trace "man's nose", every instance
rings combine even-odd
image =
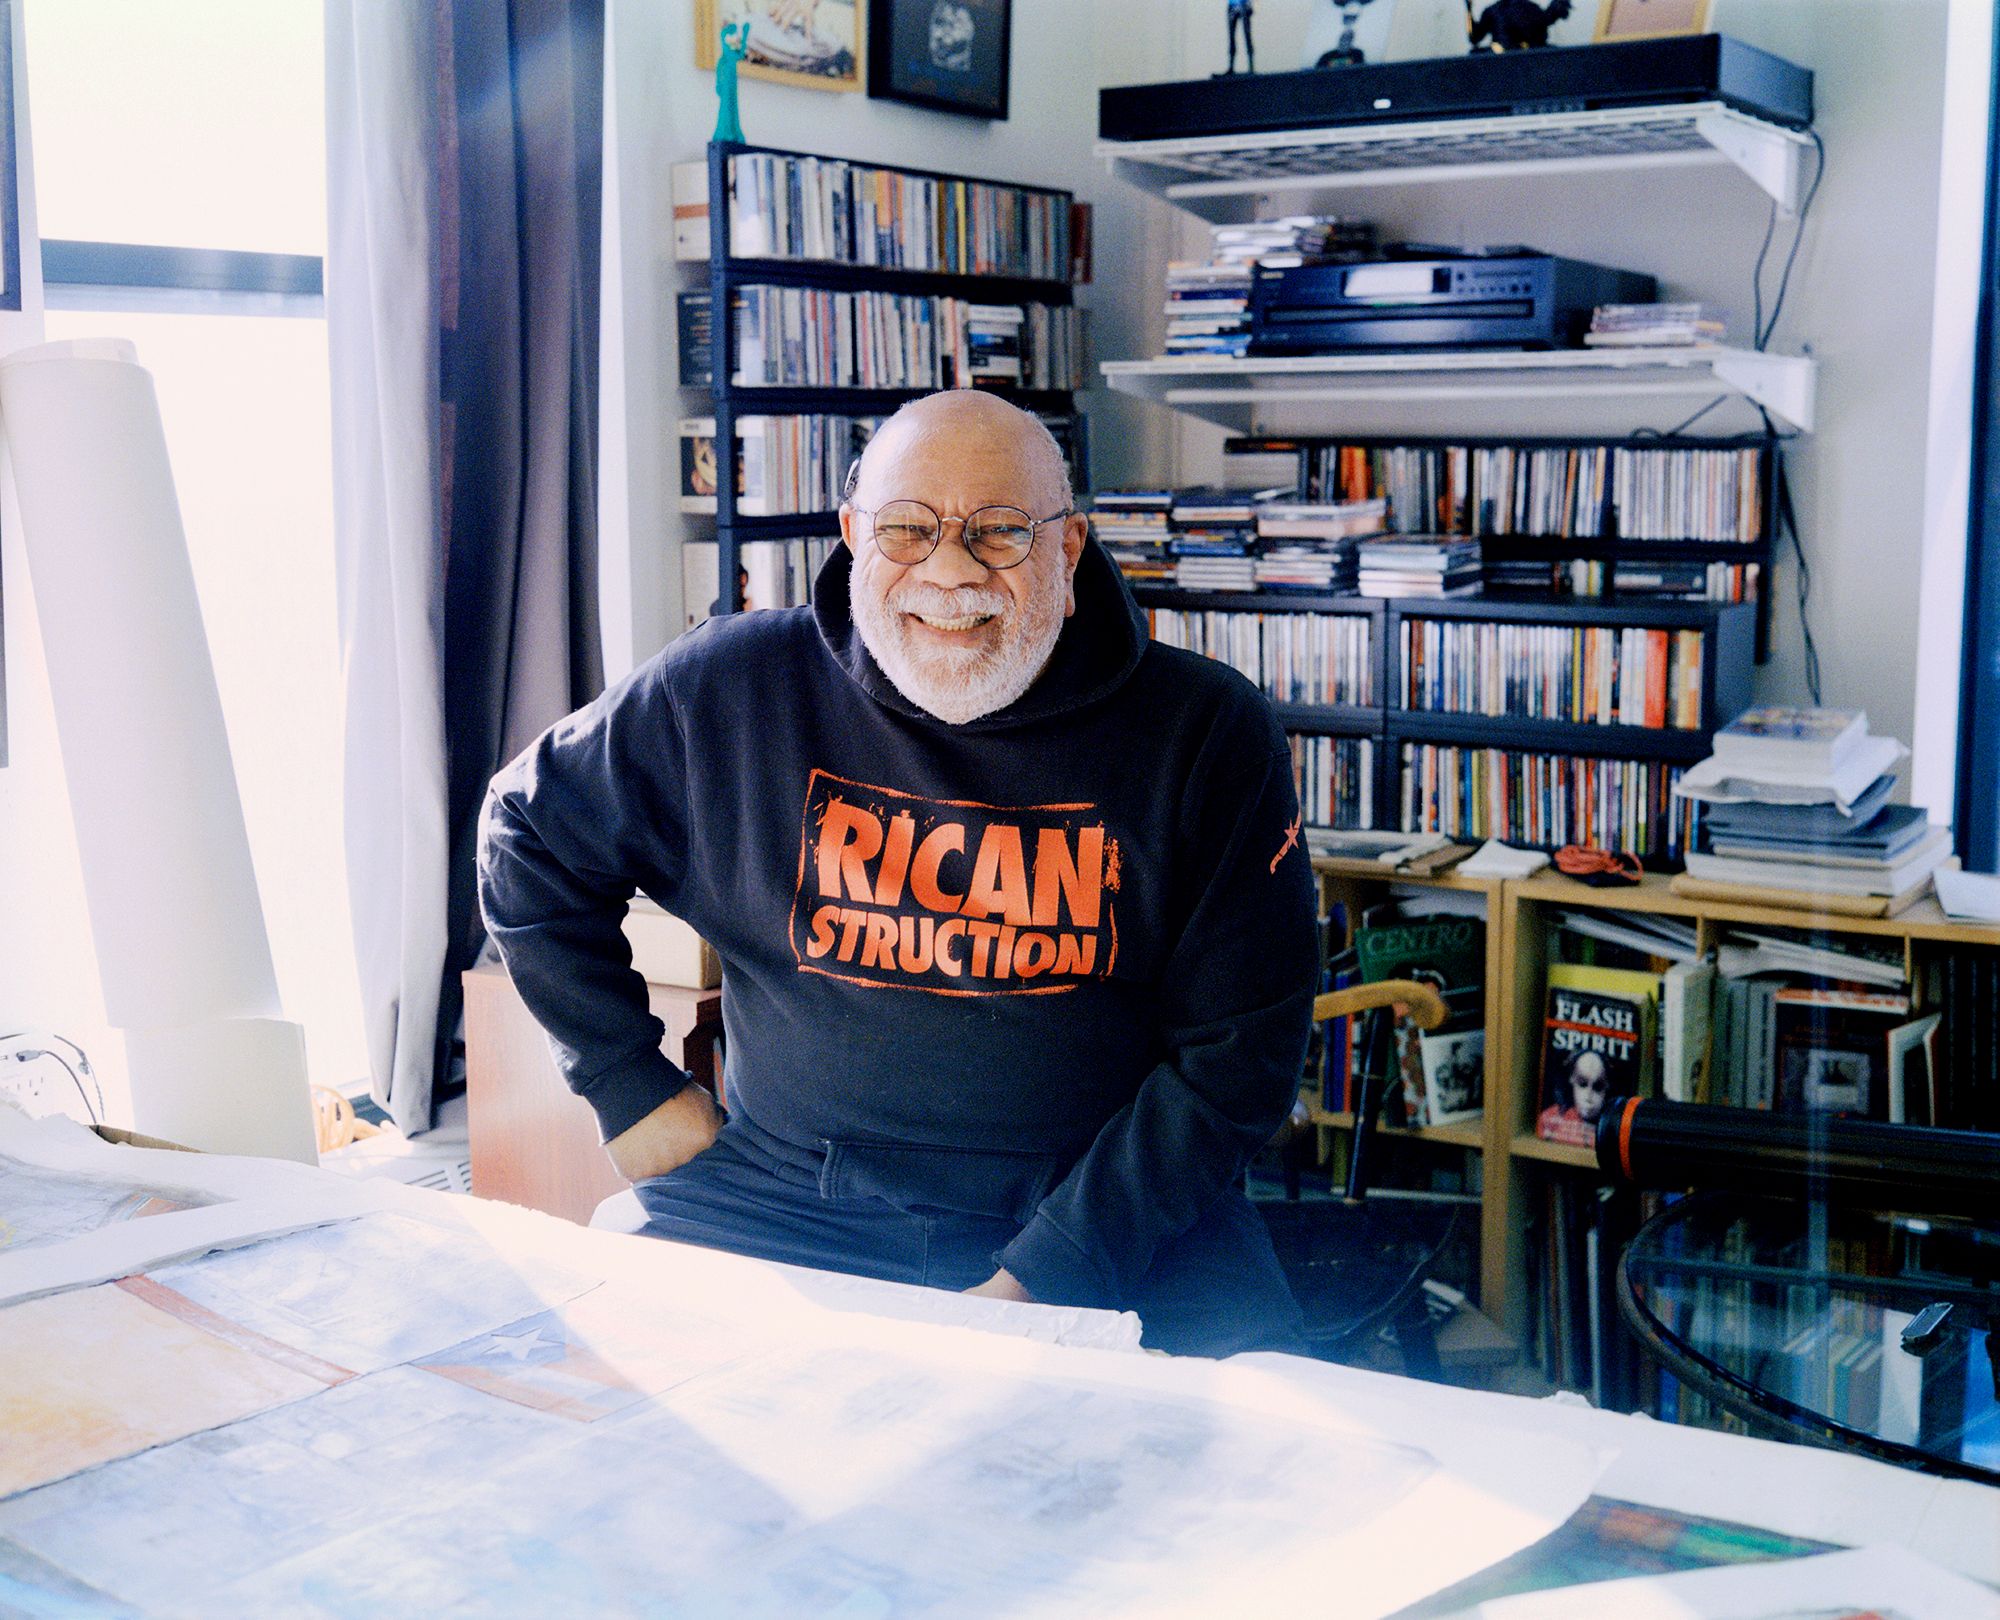
[[[921,578],[945,588],[985,582],[989,571],[970,551],[964,543],[965,519],[945,517],[939,543],[916,570]]]

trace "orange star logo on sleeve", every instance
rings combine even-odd
[[[1302,828],[1302,813],[1295,817],[1286,830],[1284,838],[1279,849],[1270,862],[1270,872],[1274,874],[1285,856],[1297,845]]]

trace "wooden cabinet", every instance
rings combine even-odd
[[[496,964],[477,967],[464,975],[469,1137],[473,1194],[520,1204],[585,1224],[600,1201],[625,1187],[603,1150],[592,1109],[563,1082],[542,1030],[517,994],[504,969]],[[667,1025],[662,1051],[712,1089],[718,1089],[721,991],[649,985],[650,1010]]]
[[[1388,898],[1392,884],[1414,889],[1471,891],[1482,898],[1488,956],[1485,983],[1485,1112],[1479,1122],[1386,1133],[1483,1156],[1479,1303],[1484,1314],[1524,1343],[1533,1306],[1528,1249],[1531,1212],[1549,1175],[1567,1174],[1597,1181],[1596,1156],[1589,1148],[1542,1140],[1534,1133],[1540,1083],[1547,970],[1553,955],[1550,937],[1562,911],[1652,912],[1672,916],[1694,927],[1698,949],[1710,953],[1731,925],[1870,937],[1901,947],[1910,975],[1926,949],[1973,945],[2000,949],[2000,928],[1953,922],[1932,898],[1924,898],[1893,917],[1868,917],[1681,896],[1665,876],[1649,875],[1638,885],[1599,889],[1549,871],[1518,881],[1484,881],[1445,874],[1425,878],[1387,871],[1372,863],[1316,857],[1322,904],[1343,903],[1355,919],[1363,907]],[[1313,1122],[1324,1131],[1351,1131],[1353,1116],[1320,1108],[1316,1076],[1302,1094]]]

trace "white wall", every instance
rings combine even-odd
[[[705,394],[677,388],[673,293],[699,283],[699,267],[676,266],[671,259],[670,164],[700,157],[716,118],[712,73],[695,67],[691,8],[648,0],[609,0],[610,101],[604,322],[606,410],[623,412],[604,432],[606,661],[614,675],[663,645],[680,619],[677,421],[706,412]],[[1169,223],[1125,187],[1112,185],[1092,159],[1099,83],[1171,77],[1178,72],[1179,37],[1144,0],[1017,0],[1014,9],[1011,117],[993,123],[868,99],[742,79],[740,115],[751,142],[1067,188],[1096,203],[1096,284],[1081,292],[1097,356],[1137,353],[1148,309],[1160,300],[1157,277],[1141,271]],[[1142,405],[1094,391],[1084,399],[1091,413],[1093,465],[1099,483],[1135,478],[1165,453],[1172,424]]]

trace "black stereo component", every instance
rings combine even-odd
[[[1100,91],[1100,138],[1136,141],[1424,119],[1428,120],[1718,101],[1743,112],[1788,126],[1807,127],[1813,119],[1812,71],[1726,36],[1712,35],[1544,49],[1109,88]]]
[[[1470,348],[1477,347],[1556,348],[1579,345],[1597,304],[1651,302],[1657,295],[1653,277],[1542,254],[1526,253],[1503,256],[1396,258],[1360,264],[1317,264],[1286,268],[1258,267],[1252,283],[1250,354],[1301,355],[1356,349]]]

